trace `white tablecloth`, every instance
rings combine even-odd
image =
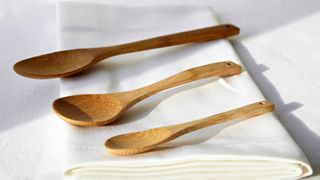
[[[250,72],[254,75],[256,82],[267,97],[278,106],[277,113],[281,121],[309,158],[316,174],[320,172],[320,154],[318,150],[320,146],[319,102],[320,98],[318,94],[320,87],[315,77],[319,76],[319,59],[320,27],[320,16],[319,12],[320,4],[317,0],[303,1],[273,1],[257,2],[252,0],[240,1],[233,0],[221,1],[190,1],[183,1],[189,4],[212,4],[215,8],[217,16],[224,22],[231,22],[238,25],[242,28],[241,37],[233,40],[233,44]],[[1,36],[0,47],[0,80],[2,85],[0,91],[3,96],[0,99],[1,104],[0,113],[1,128],[0,145],[1,149],[0,166],[0,179],[42,179],[49,176],[54,180],[61,175],[62,171],[59,167],[59,154],[50,150],[50,140],[52,135],[46,133],[48,128],[58,125],[55,119],[51,116],[50,103],[53,99],[59,96],[57,80],[37,81],[20,77],[14,74],[11,68],[13,63],[23,58],[56,50],[56,0],[43,1],[31,0],[24,2],[12,1],[0,1],[0,32]],[[164,0],[166,1],[140,1],[132,5],[147,4],[179,4],[184,2]],[[58,160],[49,166],[42,163],[48,158]],[[110,3],[125,4],[133,2],[127,0],[109,1]]]

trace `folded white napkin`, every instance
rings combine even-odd
[[[65,178],[84,179],[122,179],[126,178],[135,179],[208,179],[216,178],[237,179],[297,179],[311,174],[312,170],[303,153],[281,125],[275,115],[271,113],[240,122],[226,123],[190,133],[167,144],[162,149],[128,157],[119,157],[108,154],[103,147],[104,141],[114,135],[161,126],[180,123],[200,118],[265,99],[244,68],[240,75],[224,79],[217,79],[213,78],[196,82],[159,93],[137,104],[113,124],[103,127],[84,128],[71,126],[66,123],[62,130],[66,133],[65,154],[66,163]],[[218,24],[210,7],[198,6],[159,6],[155,7],[147,6],[134,7],[120,6],[110,6],[102,3],[76,2],[62,1],[60,5],[60,49],[113,45],[165,34],[209,26]],[[227,39],[212,42],[159,49],[113,57],[96,65],[89,70],[77,76],[61,79],[61,96],[73,95],[83,93],[107,93],[134,89],[157,81],[186,69],[219,61],[228,60],[241,64],[240,60]]]

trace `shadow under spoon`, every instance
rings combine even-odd
[[[225,77],[241,73],[241,66],[230,61],[222,62],[214,63],[189,69],[150,85],[140,88],[125,92],[105,94],[90,94],[76,95],[59,98],[53,102],[53,111],[62,119],[71,124],[81,126],[96,126],[105,125],[117,119],[127,110],[132,106],[142,100],[152,95],[164,90],[194,81],[206,78],[218,76],[219,77]]]
[[[150,129],[148,130],[119,135],[112,137],[105,142],[105,147],[107,150],[109,152],[116,155],[131,155],[147,151],[153,149],[162,144],[172,140],[178,137],[193,131],[225,122],[233,120],[242,120],[267,113],[273,111],[274,107],[272,103],[265,101],[261,101],[222,113],[217,114],[209,117],[181,124]]]
[[[30,58],[19,62],[14,65],[14,71],[19,74],[26,77],[40,79],[45,79],[69,76],[78,73],[87,69],[93,65],[109,57],[129,53],[146,50],[178,45],[190,43],[201,42],[220,39],[239,34],[240,29],[234,25],[227,24],[216,26],[173,34],[171,34],[130,43],[106,47],[94,48],[90,48],[67,50],[51,53]]]

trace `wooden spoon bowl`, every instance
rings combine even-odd
[[[147,130],[136,132],[115,136],[109,139],[105,142],[105,146],[109,152],[113,154],[120,155],[126,155],[135,154],[147,151],[165,142],[169,141],[172,137],[173,133],[170,129],[166,128],[155,128]]]
[[[21,75],[32,78],[41,79],[60,77],[61,75],[68,76],[74,74],[90,67],[95,61],[96,55],[92,51],[84,50],[74,50],[62,51],[43,55],[24,60],[19,62],[14,65],[14,70]]]
[[[105,124],[105,120],[112,121],[117,118],[125,109],[124,104],[117,98],[116,94],[99,94],[93,95],[87,94],[89,95],[80,95],[70,96],[63,98],[56,99],[53,103],[53,109],[58,116],[68,122],[72,124],[77,125],[89,126],[93,124],[97,126]]]

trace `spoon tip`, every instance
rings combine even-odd
[[[18,74],[25,77],[32,78],[41,79],[43,78],[40,78],[36,75],[27,71],[26,70],[23,65],[24,61],[20,61],[16,63],[13,66],[13,70]]]
[[[53,111],[58,117],[67,122],[70,124],[77,126],[97,126],[96,122],[94,121],[89,121],[91,120],[90,116],[89,116],[73,104],[67,101],[68,96],[63,98],[59,98],[55,100],[54,101],[52,104],[52,109]]]

